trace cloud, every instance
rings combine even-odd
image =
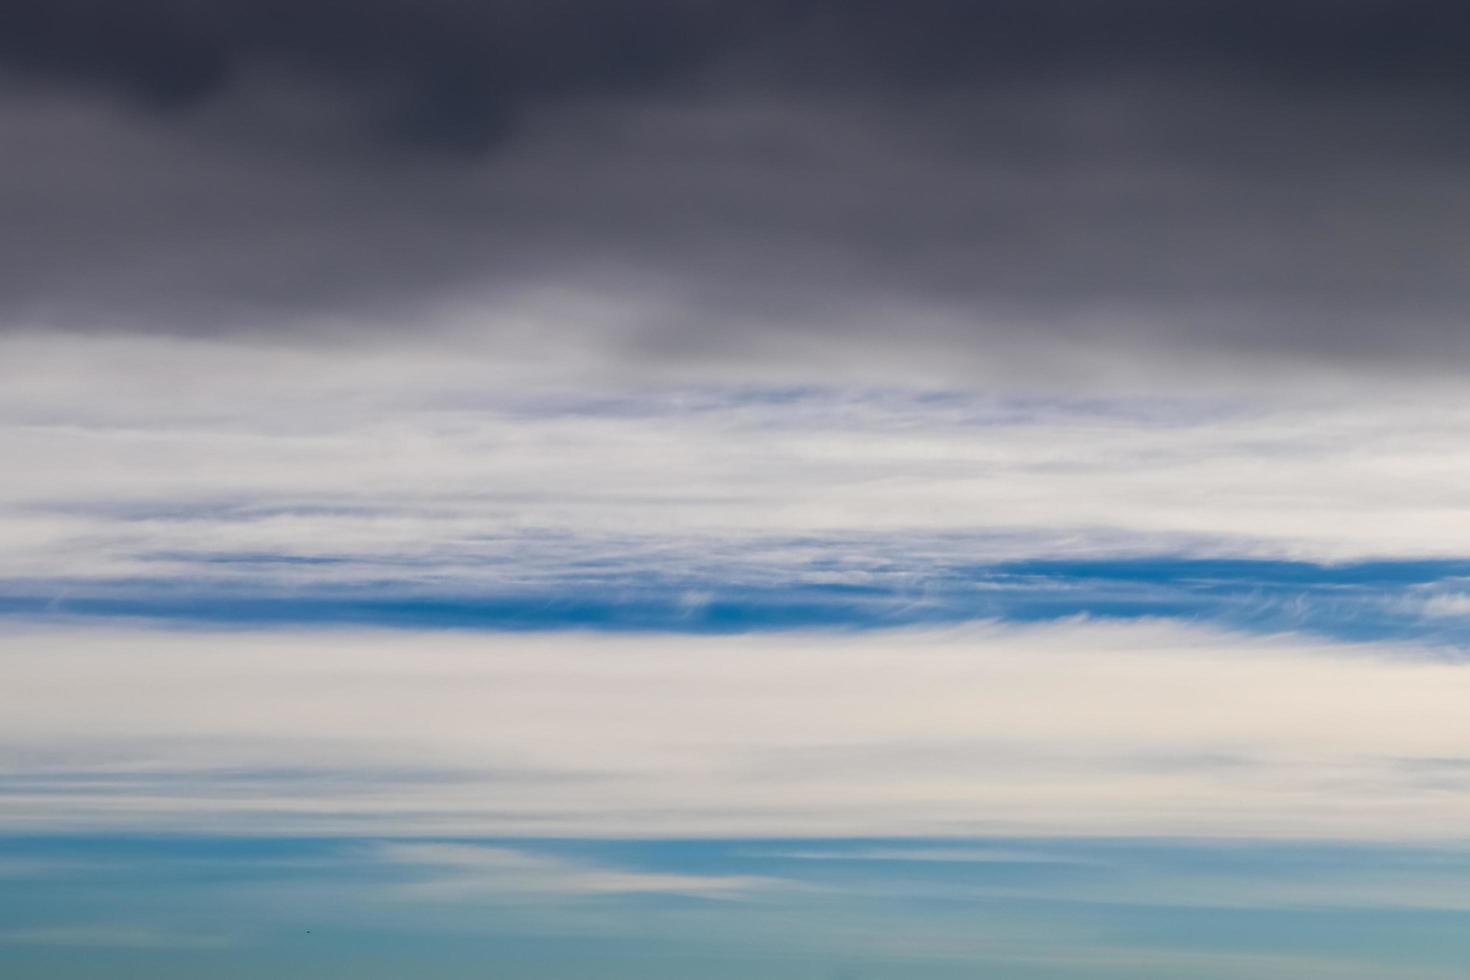
[[[406,884],[402,891],[421,899],[461,899],[470,895],[505,894],[521,900],[534,895],[551,895],[563,897],[651,894],[730,900],[787,884],[771,878],[748,875],[712,875],[625,869],[510,847],[432,842],[404,842],[379,845],[375,853],[380,861],[429,872],[429,877]]]
[[[0,118],[13,146],[0,169],[0,193],[19,202],[0,236],[0,324],[6,328],[242,336],[289,344],[459,344],[495,360],[546,358],[567,372],[756,378],[848,376],[1076,387],[1305,383],[1324,377],[1397,386],[1452,380],[1465,351],[1465,141],[1457,137],[1466,19],[1456,3],[1077,3],[710,3],[657,0],[461,3],[215,3],[207,19],[176,3],[21,2],[7,4],[0,30]]]
[[[744,637],[149,631],[34,629],[8,634],[0,667],[13,706],[0,721],[7,766],[5,824],[12,829],[127,829],[421,835],[638,836],[1171,835],[1401,839],[1454,837],[1465,818],[1466,770],[1442,764],[1463,755],[1466,667],[1404,648],[1247,637],[1156,623],[1079,623],[1030,628],[972,628],[956,632]],[[408,778],[430,770],[453,778]]]
[[[1431,595],[1422,600],[1421,610],[1423,615],[1433,618],[1449,618],[1454,619],[1470,617],[1470,595],[1459,592],[1445,592]]]
[[[291,3],[224,0],[205,15],[167,0],[144,0],[121,11],[97,0],[16,0],[5,8],[0,64],[44,81],[77,83],[130,96],[159,109],[221,98],[261,66],[293,70],[306,82],[376,94],[390,108],[418,118],[422,130],[400,125],[397,136],[433,135],[467,147],[491,145],[507,121],[561,100],[631,90],[638,94],[685,88],[730,60],[766,81],[849,84],[870,100],[894,90],[1012,86],[1017,79],[1118,73],[1258,79],[1289,91],[1314,84],[1401,83],[1427,90],[1463,83],[1466,75],[1455,41],[1470,22],[1454,4],[1430,0],[1405,7],[1369,0],[1335,3],[1301,0],[1271,6],[1206,0],[1182,6],[1157,0],[1122,0],[1103,10],[1079,0],[1005,1],[980,6],[948,0],[852,5],[812,0],[758,0],[733,7],[701,0],[497,1],[481,4],[384,0],[350,7],[336,0]]]
[[[1044,851],[999,847],[955,846],[923,846],[910,844],[903,846],[792,850],[761,850],[748,852],[753,856],[799,861],[878,862],[914,862],[947,864],[1018,864],[1022,865],[1069,864],[1092,864],[1096,859],[1068,854],[1051,853]]]
[[[1460,515],[1470,417],[1457,400],[1431,397],[1372,403],[1294,399],[1252,404],[1209,399],[1015,397],[901,388],[517,385],[496,370],[439,353],[327,355],[204,341],[11,340],[0,345],[0,454],[10,463],[0,485],[0,592],[16,611],[200,616],[242,622],[257,617],[558,624],[557,616],[579,616],[586,625],[702,624],[732,608],[766,609],[788,624],[890,622],[1008,615],[1022,604],[1055,614],[1128,607],[1168,615],[1216,615],[1281,628],[1327,623],[1353,628],[1422,619],[1406,606],[1389,617],[1385,598],[1456,575],[1470,547]],[[1022,560],[1158,556],[1349,562],[1388,558],[1443,560],[1444,565],[1378,567],[1379,575],[1297,567],[1172,565],[1155,570],[1004,566]]]
[[[91,0],[71,0],[55,5],[21,1],[5,7],[0,64],[46,80],[68,80],[127,95],[159,110],[221,98],[246,75],[262,66],[293,70],[304,81],[372,93],[385,104],[382,134],[465,150],[494,146],[526,107],[569,96],[656,85],[687,73],[733,43],[756,22],[780,23],[777,4],[755,3],[738,8],[683,0],[619,0],[600,4],[565,0],[541,3],[507,0],[470,5],[444,0],[421,3],[386,0],[355,6],[328,0],[293,3],[224,1],[207,13],[165,1],[134,4],[125,11]]]

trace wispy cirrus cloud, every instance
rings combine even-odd
[[[0,518],[9,546],[0,560],[0,590],[9,613],[149,616],[235,622],[372,622],[396,625],[717,629],[1099,615],[1171,615],[1263,629],[1318,628],[1348,636],[1427,635],[1454,627],[1408,601],[1462,577],[1470,544],[1457,532],[1466,416],[1454,402],[1431,399],[1364,407],[1338,401],[1223,402],[1217,399],[1088,399],[887,389],[686,387],[651,390],[510,386],[492,370],[437,355],[388,364],[372,353],[329,359],[212,343],[114,342],[82,351],[69,342],[10,342],[0,403],[0,443],[12,465],[0,485]],[[270,371],[269,398],[251,395]]]
[[[500,894],[519,901],[536,896],[578,897],[649,894],[725,900],[737,899],[774,888],[792,887],[793,883],[755,875],[716,875],[630,869],[552,855],[515,847],[443,842],[400,842],[382,844],[374,850],[376,860],[418,871],[416,878],[401,887],[404,894],[421,899],[454,900],[468,897]]]

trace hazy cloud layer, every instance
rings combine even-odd
[[[0,116],[9,148],[0,170],[0,321],[9,327],[340,336],[364,329],[400,338],[471,334],[497,359],[536,351],[580,365],[673,372],[923,374],[995,381],[1151,383],[1258,371],[1450,376],[1466,354],[1464,256],[1470,246],[1470,199],[1463,186],[1466,17],[1457,4],[1352,2],[886,3],[521,2],[129,4],[15,0],[0,15]]]
[[[1330,645],[1288,637],[1260,639],[1153,623],[1118,625],[1078,622],[1042,628],[735,638],[579,635],[529,637],[388,633],[13,630],[5,637],[0,672],[11,703],[0,722],[6,828],[419,835],[643,836],[1154,835],[1393,839],[1457,837],[1470,813],[1470,769],[1465,759],[1470,668],[1407,647]],[[593,877],[580,885],[681,890],[757,887],[756,881],[610,881]]]

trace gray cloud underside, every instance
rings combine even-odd
[[[1463,323],[1470,224],[1462,114],[1470,72],[1459,55],[1470,19],[1454,4],[994,3],[847,4],[555,3],[247,3],[110,5],[13,1],[0,14],[0,118],[9,148],[0,168],[0,322],[9,327],[333,335],[344,329],[393,337],[474,333],[503,353],[545,348],[608,363],[924,371],[1055,380],[1301,364],[1413,374],[1454,371],[1470,345]]]

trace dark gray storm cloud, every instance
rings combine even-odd
[[[17,70],[112,90],[160,108],[188,106],[220,96],[255,66],[276,66],[370,91],[379,99],[385,136],[469,150],[493,147],[528,105],[556,97],[660,84],[673,79],[741,40],[752,21],[770,21],[773,11],[697,0],[318,0],[148,0],[123,5],[106,0],[16,0],[0,11],[0,57]]]
[[[369,91],[381,101],[385,135],[471,149],[491,147],[539,104],[582,95],[681,87],[715,64],[745,56],[761,62],[760,70],[784,84],[821,81],[846,86],[855,98],[870,84],[1000,87],[1037,78],[1196,74],[1284,85],[1428,84],[1461,93],[1470,71],[1463,54],[1470,15],[1455,3],[1373,0],[1287,0],[1281,3],[1214,0],[653,0],[137,0],[8,0],[0,9],[0,62],[16,71],[116,92],[161,108],[192,105],[221,95],[253,68],[272,65]]]
[[[20,328],[290,333],[319,327],[418,335],[448,309],[484,314],[547,296],[601,297],[631,318],[608,343],[626,356],[763,362],[909,359],[1036,367],[1066,356],[1084,363],[1282,362],[1444,368],[1469,351],[1470,190],[1467,186],[1470,10],[1457,3],[1350,0],[883,0],[355,0],[0,0],[0,205],[0,322]],[[598,316],[573,334],[596,340]]]

